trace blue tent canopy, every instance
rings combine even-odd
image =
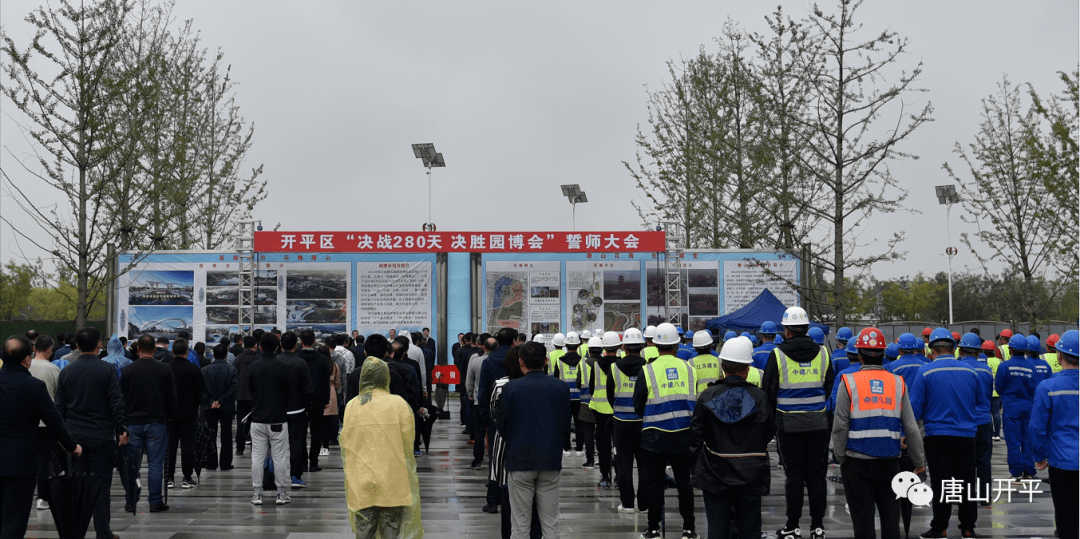
[[[714,334],[722,335],[724,331],[728,330],[753,332],[759,330],[762,323],[766,321],[773,321],[781,329],[780,322],[787,307],[771,293],[768,289],[764,289],[757,297],[741,308],[727,315],[712,319],[708,321],[706,327]],[[811,321],[809,326],[820,328],[828,336],[830,327],[819,323]]]

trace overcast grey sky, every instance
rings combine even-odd
[[[427,219],[427,183],[424,169],[411,152],[410,143],[431,142],[446,156],[447,168],[434,170],[434,221],[441,230],[570,230],[571,208],[557,186],[579,182],[590,202],[578,208],[577,229],[615,230],[640,228],[641,222],[630,201],[641,197],[621,161],[634,161],[636,125],[646,122],[646,86],[656,88],[667,79],[665,61],[695,54],[703,43],[711,50],[727,16],[750,31],[765,32],[764,17],[775,9],[776,2],[622,1],[508,2],[322,2],[178,0],[175,12],[179,19],[193,18],[206,46],[220,46],[233,69],[241,111],[255,126],[254,146],[245,165],[263,164],[271,193],[254,214],[270,228],[280,221],[282,230],[418,230]],[[1043,95],[1061,91],[1055,71],[1076,69],[1080,36],[1076,1],[868,1],[857,15],[868,35],[890,27],[912,41],[903,68],[924,61],[923,93],[905,98],[932,101],[935,121],[920,128],[901,148],[922,158],[890,165],[895,176],[910,192],[908,205],[923,210],[921,215],[896,214],[876,217],[863,239],[905,229],[907,260],[874,268],[882,279],[945,269],[945,212],[932,193],[934,185],[950,183],[940,165],[947,160],[962,170],[952,151],[955,142],[969,143],[978,127],[981,98],[994,92],[1004,73],[1015,83],[1031,82]],[[22,19],[40,0],[4,0],[0,23],[19,44],[28,43],[33,30]],[[28,152],[6,97],[0,104],[0,143],[19,156]],[[0,259],[21,256],[6,225],[0,232]],[[33,183],[4,150],[1,165],[21,186]],[[796,18],[804,17],[811,3],[783,1],[784,11]],[[20,221],[14,203],[4,196],[3,215]],[[954,268],[978,265],[962,248]],[[966,230],[953,211],[953,237]],[[41,254],[23,241],[18,245],[32,258]]]

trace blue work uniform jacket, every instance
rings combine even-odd
[[[1001,399],[1004,411],[1008,414],[1025,413],[1030,412],[1034,399],[1035,389],[1039,383],[1051,376],[1052,372],[1048,364],[1044,360],[1027,358],[1017,355],[999,365],[995,379],[995,387]]]
[[[891,373],[902,377],[907,387],[910,391],[919,368],[928,363],[920,358],[921,354],[916,355],[903,355],[898,359],[889,363],[885,370]]]
[[[926,436],[947,436],[974,437],[980,421],[976,414],[977,410],[984,406],[989,407],[989,395],[980,390],[978,375],[974,369],[952,356],[940,356],[919,369],[910,390],[912,407],[916,420],[922,421]]]
[[[1029,433],[1035,462],[1048,461],[1049,466],[1059,469],[1077,471],[1080,467],[1080,369],[1066,369],[1037,385],[1029,426]]]
[[[763,371],[767,363],[772,352],[778,345],[773,342],[767,342],[762,345],[754,349],[752,357],[753,361],[753,367],[757,368]]]
[[[830,412],[834,412],[836,404],[838,390],[844,375],[858,372],[862,367],[862,363],[851,363],[848,367],[838,373],[834,381],[829,400],[827,402],[827,408]]]
[[[974,356],[963,356],[960,361],[974,369],[978,376],[979,382],[979,392],[986,395],[985,406],[979,405],[976,409],[976,415],[979,425],[983,425],[992,423],[992,418],[990,408],[990,401],[994,388],[994,377],[991,368]]]

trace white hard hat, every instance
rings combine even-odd
[[[607,348],[616,347],[621,345],[621,341],[619,336],[617,332],[612,331],[608,331],[603,334],[602,341],[602,347]]]
[[[557,347],[565,346],[565,336],[561,333],[557,333],[552,337],[551,344]]]
[[[594,336],[594,337],[589,338],[587,343],[589,348],[603,348],[604,346],[603,341],[601,337]]]
[[[645,329],[643,333],[643,338],[651,339],[655,338],[657,331],[657,327],[652,325],[648,325]]]
[[[809,319],[805,310],[799,307],[790,307],[784,312],[782,320],[782,325],[787,326],[794,326],[809,325]]]
[[[545,338],[543,334],[536,334],[535,336],[534,334],[533,342],[544,344],[545,342]]]
[[[701,330],[694,333],[692,344],[694,348],[700,348],[708,346],[711,347],[713,343],[713,338],[711,334],[708,330]]]
[[[741,336],[730,340],[724,343],[720,352],[719,356],[721,360],[747,365],[752,364],[753,345],[749,338]]]
[[[596,328],[592,331],[594,336],[602,337],[605,332],[602,328]]]
[[[572,331],[567,333],[564,339],[565,345],[581,345],[581,339],[578,333]]]
[[[587,340],[593,336],[592,332],[587,329],[585,329],[580,332],[580,338],[583,339]]]
[[[645,340],[640,330],[636,328],[629,328],[624,331],[622,342],[624,344],[644,344]]]
[[[663,323],[655,328],[656,335],[653,339],[653,342],[658,345],[675,345],[681,343],[681,337],[678,332],[676,327],[672,324],[668,323]]]

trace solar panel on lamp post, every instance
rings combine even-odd
[[[951,246],[951,236],[950,215],[952,205],[960,201],[954,185],[942,185],[935,187],[935,192],[940,205],[946,205],[947,209],[947,235],[948,245],[946,252],[948,263],[948,285],[949,307],[949,324],[953,324],[952,272],[951,261],[957,250]]]
[[[432,143],[411,144],[415,157],[421,159],[423,164],[427,168],[429,199],[429,205],[428,220],[423,227],[425,231],[434,231],[435,227],[432,221],[432,198],[431,169],[434,167],[445,167],[445,161],[442,153],[437,153]]]
[[[580,190],[579,184],[565,184],[561,186],[562,194],[567,197],[572,206],[573,218],[572,216],[573,230],[576,231],[576,204],[589,202],[588,201],[586,194]]]

